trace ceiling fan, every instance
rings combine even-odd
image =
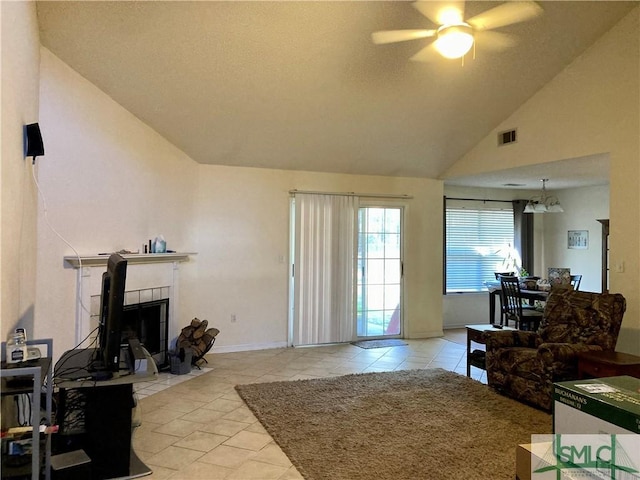
[[[485,46],[499,50],[515,45],[515,40],[513,36],[491,30],[508,25],[533,19],[542,13],[542,9],[535,1],[517,1],[505,3],[465,20],[464,15],[465,2],[461,1],[446,2],[438,1],[416,1],[412,5],[431,21],[439,27],[434,29],[377,31],[372,34],[373,43],[382,44],[398,42],[422,38],[435,37],[434,41],[414,55],[410,60],[419,61],[430,61],[437,57],[437,53],[447,58],[453,59],[462,57],[479,41]]]

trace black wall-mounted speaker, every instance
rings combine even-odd
[[[25,133],[26,141],[26,157],[35,157],[44,155],[44,150],[43,141],[38,123],[34,123],[32,124],[26,125],[26,135]]]

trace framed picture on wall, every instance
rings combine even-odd
[[[588,249],[589,237],[588,230],[568,230],[568,249]]]

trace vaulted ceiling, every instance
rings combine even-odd
[[[386,45],[373,45],[370,33],[380,30],[434,27],[407,1],[256,1],[154,1],[72,2],[40,1],[37,5],[41,44],[199,163],[345,173],[436,178],[620,20],[637,2],[597,1],[541,1],[544,13],[536,19],[498,29],[517,36],[517,45],[501,52],[489,51],[479,41],[475,59],[457,60],[440,59],[429,63],[410,62],[409,58],[432,40],[426,39]],[[466,2],[467,18],[503,2]],[[532,188],[538,187],[540,175],[533,172],[530,179]],[[485,179],[485,183],[497,186],[506,179]]]

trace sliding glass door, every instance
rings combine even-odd
[[[290,290],[289,343],[295,346],[350,341],[365,337],[402,336],[402,207],[372,206],[361,206],[356,198],[349,196],[310,194],[297,194],[292,202],[291,249],[292,253]]]
[[[360,207],[358,215],[357,299],[357,337],[368,337],[399,336],[402,332],[402,247],[402,207]]]

